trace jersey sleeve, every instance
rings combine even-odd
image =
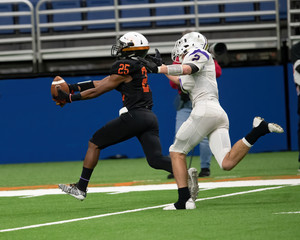
[[[202,49],[194,49],[187,53],[187,54],[184,58],[183,65],[188,63],[196,65],[198,67],[199,71],[201,71],[206,63],[208,62],[211,57],[210,53]]]

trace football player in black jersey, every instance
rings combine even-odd
[[[80,200],[84,200],[86,196],[86,190],[94,168],[97,164],[101,150],[114,144],[122,142],[133,137],[137,137],[143,148],[148,163],[152,168],[165,170],[172,173],[172,167],[170,158],[163,156],[159,136],[159,129],[157,117],[151,110],[153,104],[152,99],[152,93],[148,84],[147,71],[145,67],[137,60],[137,56],[141,57],[145,57],[149,49],[149,45],[147,39],[139,33],[133,32],[128,32],[119,39],[116,45],[113,45],[111,51],[113,56],[117,57],[117,61],[113,65],[111,69],[110,75],[101,80],[94,81],[80,82],[76,84],[69,84],[70,92],[73,93],[79,91],[79,93],[73,94],[68,94],[60,89],[58,89],[58,96],[56,99],[58,105],[63,105],[74,101],[83,100],[94,98],[99,96],[106,92],[116,89],[122,94],[123,106],[120,110],[119,117],[110,121],[104,126],[95,132],[88,144],[88,149],[84,160],[82,173],[78,182],[71,185],[59,184],[59,188],[64,192]]]

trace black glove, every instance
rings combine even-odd
[[[56,97],[52,97],[56,100],[62,102],[66,102],[71,103],[70,95],[72,95],[64,91],[59,88],[57,89],[58,95]]]
[[[158,67],[156,63],[148,61],[145,59],[138,56],[139,57],[137,57],[139,61],[143,64],[150,73],[157,73],[158,71]]]
[[[161,55],[158,49],[155,49],[155,56],[147,55],[146,59],[147,58],[148,58],[158,66],[161,66],[163,63],[161,56]]]

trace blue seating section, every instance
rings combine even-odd
[[[92,12],[88,12],[87,15],[87,20],[96,20],[113,19],[115,18],[115,14],[114,10],[110,10],[112,11],[103,11],[99,12],[99,11]],[[87,7],[93,7],[108,6],[112,6],[114,5],[114,1],[112,0],[87,0],[86,3],[87,3]],[[115,24],[111,23],[112,24],[102,24],[92,25],[88,26],[88,29],[115,29]]]
[[[271,10],[275,9],[275,5],[274,7],[275,4],[271,2],[261,2],[260,5],[260,10],[263,11]],[[275,20],[275,16],[273,15],[263,15],[265,16],[261,16],[260,19],[263,20]]]
[[[150,17],[150,9],[130,9],[126,10],[121,10],[120,13],[120,17],[124,18],[141,17]],[[121,26],[123,28],[127,28],[140,27],[138,28],[145,27],[149,27],[151,26],[151,22],[150,21],[146,21],[144,22],[140,22],[122,23]],[[129,5],[135,4],[133,5],[143,4],[147,4],[150,2],[147,0],[119,0],[119,4],[124,5]]]
[[[121,18],[144,17],[150,17],[152,14],[156,16],[162,16],[183,15],[189,12],[194,13],[194,6],[187,7],[179,6],[171,6],[153,9],[128,9],[119,11],[119,15]],[[39,16],[40,23],[56,22],[81,21],[84,15],[87,20],[115,19],[115,14],[114,10],[108,10],[104,11],[87,12],[85,15],[79,12],[77,13],[53,14],[52,16],[43,15]],[[83,0],[59,0],[61,1],[46,2],[41,5],[40,10],[49,9],[61,9],[80,8]],[[235,4],[225,3],[223,10],[228,13],[244,11],[254,11],[254,3],[241,3]],[[193,0],[119,0],[119,5],[135,5],[153,3],[186,2],[187,1],[193,2]],[[13,25],[15,21],[24,24],[30,24],[30,16],[21,16],[19,17],[0,17],[0,25]],[[188,23],[187,19],[177,19],[175,20],[164,20],[156,21],[154,25],[163,27],[170,26],[184,26]],[[121,29],[151,27],[153,23],[152,21],[142,21],[138,22],[131,22],[121,23]],[[114,0],[85,0],[86,5],[87,7],[114,6]],[[219,13],[220,10],[218,5],[205,5],[197,7],[199,16],[202,14]],[[240,16],[238,17],[229,17],[225,18],[225,22],[229,23],[246,22],[256,21],[255,17],[251,16]],[[91,30],[100,29],[106,30],[115,29],[115,25],[113,22],[108,24],[102,24],[88,25],[87,29]],[[260,11],[275,9],[274,2],[260,2],[258,5]],[[69,26],[67,27],[55,27],[50,30],[59,31],[83,30],[83,26]],[[216,24],[220,22],[220,18],[210,18],[199,18],[199,24]],[[286,19],[286,0],[279,0],[280,17]],[[13,4],[0,4],[0,12],[9,12],[14,11]],[[266,15],[259,18],[261,21],[275,20],[275,15]],[[19,11],[28,11],[28,6],[21,3],[18,8]],[[0,34],[14,34],[16,30],[0,30]],[[21,29],[20,33],[30,33],[31,29]],[[30,0],[34,7],[35,7],[40,0]],[[43,32],[49,31],[48,27],[40,30]],[[188,21],[193,25],[195,24],[195,20]]]
[[[61,22],[76,21],[80,21],[82,20],[82,16],[80,12],[76,13],[67,13],[67,12],[64,14],[54,14],[53,17],[53,22]],[[52,5],[53,9],[66,9],[79,8],[81,7],[80,2],[80,0],[74,1],[73,0],[71,1],[61,0],[63,1],[56,1],[52,2]],[[69,27],[55,27],[54,30],[57,31],[63,31],[78,30],[82,30],[82,27],[80,26],[71,26]]]
[[[250,11],[254,11],[254,5],[251,3],[242,3],[240,4],[225,4],[225,12],[230,13],[239,12],[243,11],[246,12]],[[254,17],[250,16],[240,16],[238,17],[230,17],[226,18],[226,22],[241,22],[254,21],[255,19]]]
[[[47,15],[40,15],[39,17],[39,21],[41,24],[50,22],[48,20],[48,19]],[[46,5],[46,3],[42,3],[44,4],[41,4],[39,10],[44,10],[48,9]],[[50,30],[47,28],[41,28],[40,31],[43,32],[47,32]],[[34,3],[35,5],[36,8],[36,5],[39,0],[33,0],[37,2]]]
[[[19,23],[22,24],[31,24],[31,16],[20,16],[19,19]],[[19,11],[28,11],[30,10],[28,5],[23,3],[18,5],[19,7]],[[27,28],[29,29],[21,29],[20,32],[23,33],[30,33],[31,31],[31,29]],[[31,4],[32,2],[34,9],[36,5],[39,0],[31,0]]]
[[[198,7],[198,13],[201,17],[201,14],[208,14],[215,13],[219,13],[219,9],[218,5],[203,5]],[[199,24],[213,24],[221,22],[219,18],[200,18],[199,20]],[[193,12],[194,11],[194,7],[192,7]]]
[[[14,23],[13,17],[0,17],[0,26],[3,25],[13,25]],[[7,4],[3,5],[5,4],[0,4],[0,13],[9,12],[10,12],[14,9],[12,9],[12,4]],[[0,30],[0,34],[10,34],[14,33],[14,30]]]
[[[174,7],[168,6],[170,7],[157,8],[156,11],[156,16],[165,16],[180,15],[184,15],[185,13],[184,7],[182,6]],[[172,26],[183,25],[187,22],[184,20],[168,20],[164,21],[157,21],[156,24],[158,26]],[[156,0],[155,3],[159,3],[176,2],[182,2],[185,0]]]

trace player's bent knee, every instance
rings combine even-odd
[[[161,155],[162,156],[155,155],[157,156],[148,157],[146,158],[149,165],[151,167],[155,169],[164,169],[164,159],[162,158],[165,158]]]
[[[98,146],[90,141],[88,143],[88,148],[91,149],[96,149],[94,150],[98,149]]]

